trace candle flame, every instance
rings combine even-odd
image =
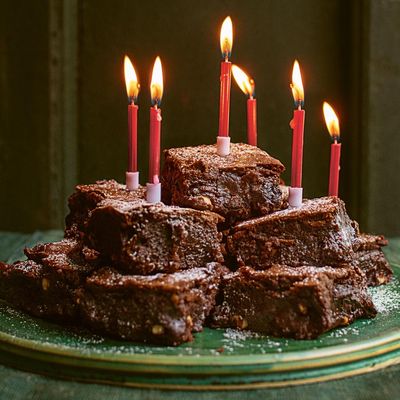
[[[292,83],[290,86],[292,90],[293,97],[296,104],[296,106],[302,106],[304,102],[304,92],[299,63],[296,59],[293,66],[292,79]]]
[[[231,53],[233,42],[233,30],[232,21],[230,17],[229,16],[225,18],[221,27],[220,36],[220,44],[222,56],[224,59],[228,59]]]
[[[254,80],[249,77],[242,69],[235,65],[233,65],[232,68],[232,73],[236,82],[240,88],[244,93],[250,97],[254,96],[255,85]]]
[[[132,63],[127,55],[125,55],[124,60],[124,71],[125,79],[127,94],[128,98],[132,101],[136,99],[138,95],[140,87],[140,85],[138,81],[136,73],[132,64]]]
[[[337,116],[333,108],[326,102],[324,102],[323,105],[323,111],[327,128],[332,138],[336,140],[340,138],[340,134],[339,121]]]
[[[158,55],[155,61],[153,69],[150,89],[151,95],[152,105],[156,105],[158,106],[160,105],[163,93],[163,79],[162,66],[160,58]]]

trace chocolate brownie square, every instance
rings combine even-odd
[[[368,285],[371,286],[376,286],[387,283],[392,279],[393,272],[381,248],[385,246],[389,243],[383,236],[370,235],[366,234],[361,234],[356,239],[353,246],[355,253],[354,259],[352,263],[360,268],[365,273]]]
[[[358,226],[350,220],[346,212],[344,202],[336,197],[324,197],[305,201],[301,207],[283,210],[251,220],[243,222],[235,226],[232,233],[227,237],[227,244],[228,252],[234,256],[239,265],[251,266],[256,269],[265,269],[275,264],[295,266],[304,265],[322,266],[329,265],[338,265],[351,262],[354,256],[353,243],[358,233]]]
[[[171,274],[159,274],[148,276],[122,275],[113,269],[107,268],[100,270],[87,279],[87,285],[78,291],[78,299],[83,323],[95,331],[114,337],[135,341],[166,345],[176,345],[193,339],[192,332],[202,331],[204,321],[215,305],[215,299],[219,286],[221,275],[227,269],[217,264],[211,263],[204,267],[192,269]]]
[[[192,333],[202,330],[204,321],[214,306],[221,276],[227,269],[219,264],[211,262],[205,266],[171,274],[160,274],[145,276],[123,275],[108,267],[99,268],[87,263],[81,253],[81,245],[74,240],[66,239],[60,242],[44,244],[25,251],[31,259],[10,264],[0,263],[0,296],[11,304],[35,316],[64,323],[78,324],[113,337],[144,342],[173,345],[192,340]]]
[[[80,244],[73,240],[64,240],[59,242],[39,245],[31,249],[26,249],[25,253],[30,259],[23,261],[18,261],[10,265],[0,262],[0,297],[6,300],[13,305],[33,315],[59,321],[73,321],[79,313],[75,300],[75,289],[84,283],[85,278],[92,272],[93,267],[85,262],[80,255]]]
[[[42,265],[30,260],[18,261],[10,265],[0,262],[0,297],[16,307],[38,317],[45,317],[52,320],[69,320],[74,319],[77,313],[76,307],[72,299],[70,288],[66,285],[64,281],[60,281],[55,270],[50,272]]]
[[[162,272],[174,272],[180,270],[204,266],[208,262],[223,262],[222,234],[218,231],[217,226],[224,219],[215,213],[171,206],[166,206],[160,203],[156,204],[134,204],[125,202],[106,200],[92,212],[87,225],[87,239],[90,247],[96,250],[117,269],[126,273],[144,275]]]
[[[68,198],[68,204],[70,211],[66,218],[66,222],[65,237],[82,237],[86,231],[86,225],[89,214],[102,201],[106,199],[112,199],[134,203],[144,201],[145,197],[145,187],[140,187],[134,191],[127,190],[125,185],[120,184],[113,180],[98,181],[94,184],[82,185],[77,185],[74,193]]]
[[[356,319],[366,317],[370,318],[376,316],[376,311],[366,288],[364,275],[359,269],[348,266],[344,268],[320,267],[305,266],[301,267],[290,267],[279,265],[275,265],[264,271],[258,271],[248,267],[241,267],[238,271],[225,276],[222,282],[222,299],[217,307],[213,316],[213,327],[245,329],[278,337],[283,337],[299,339],[311,339],[338,326],[347,325]]]
[[[164,151],[165,160],[161,178],[162,184],[162,198],[165,203],[185,207],[216,212],[225,218],[228,225],[238,221],[266,214],[287,207],[287,192],[282,190],[280,186],[280,175],[284,170],[284,166],[279,161],[257,147],[239,143],[232,143],[230,155],[222,157],[217,155],[216,145],[206,145],[169,149]]]
[[[50,271],[55,271],[59,275],[61,280],[68,282],[68,284],[75,286],[82,284],[84,278],[90,274],[96,267],[97,254],[94,250],[84,248],[81,242],[74,239],[64,239],[58,242],[39,244],[31,248],[26,248],[24,252],[28,259],[37,262]]]

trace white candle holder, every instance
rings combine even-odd
[[[217,139],[217,154],[220,156],[226,156],[230,154],[230,137],[228,136],[218,136]]]
[[[299,188],[289,187],[289,199],[288,197],[289,206],[292,207],[296,208],[301,207],[303,198],[303,188]]]
[[[126,174],[126,188],[131,191],[135,190],[139,188],[139,172],[131,172],[127,171]]]
[[[150,203],[156,203],[161,202],[161,183],[147,183],[146,185],[147,189],[146,196],[146,201]]]

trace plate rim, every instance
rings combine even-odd
[[[133,365],[152,365],[156,364],[166,366],[200,366],[204,365],[215,366],[232,366],[239,365],[243,366],[269,364],[285,364],[323,359],[327,360],[351,354],[355,355],[371,351],[370,357],[374,355],[374,350],[378,351],[386,346],[392,351],[400,348],[400,330],[393,328],[388,331],[375,337],[366,339],[356,343],[340,344],[322,348],[293,351],[282,353],[227,355],[220,357],[216,355],[188,355],[142,354],[133,353],[117,354],[109,352],[99,353],[88,350],[82,351],[74,348],[41,342],[36,340],[21,338],[11,334],[0,332],[0,345],[7,345],[7,351],[11,350],[10,346],[16,349],[21,349],[27,352],[41,353],[48,355],[57,356],[72,360],[77,359],[84,361]]]

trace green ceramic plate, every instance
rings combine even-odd
[[[161,347],[135,344],[107,339],[73,327],[67,328],[30,317],[0,302],[0,359],[6,364],[30,371],[78,380],[135,386],[192,389],[222,389],[263,387],[314,382],[367,372],[400,362],[400,268],[398,254],[390,246],[387,252],[394,268],[396,277],[390,285],[370,290],[380,314],[373,320],[360,320],[348,327],[337,329],[315,340],[303,341],[270,338],[232,330],[216,330],[208,329],[196,335],[195,342],[176,347]]]

